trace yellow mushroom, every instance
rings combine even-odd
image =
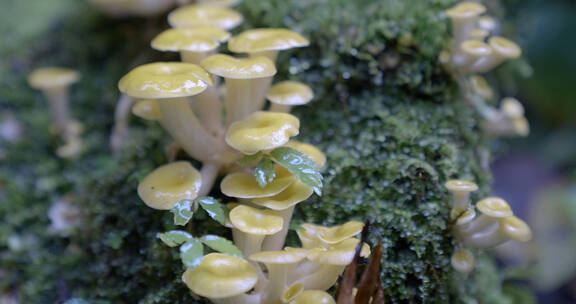
[[[209,57],[202,61],[201,65],[212,74],[225,78],[226,92],[225,106],[226,112],[226,121],[227,125],[243,119],[255,111],[261,110],[255,102],[255,93],[267,88],[266,84],[270,82],[276,73],[275,63],[264,57],[245,58],[239,59],[227,55],[217,54]]]
[[[445,187],[452,193],[452,198],[453,206],[452,208],[453,212],[458,213],[464,212],[470,205],[470,193],[478,190],[478,187],[475,183],[461,180],[450,180],[445,183]]]
[[[222,193],[230,197],[243,198],[249,199],[252,198],[259,198],[273,196],[278,194],[295,182],[295,177],[285,170],[280,169],[280,167],[276,165],[276,176],[273,181],[269,183],[264,187],[260,187],[252,174],[241,172],[232,173],[226,176],[222,181],[220,186]]]
[[[326,162],[326,158],[325,154],[313,145],[293,140],[288,141],[284,146],[292,148],[297,150],[307,155],[311,159],[313,160],[318,168],[321,169],[325,166]]]
[[[224,30],[231,30],[243,22],[243,16],[237,12],[231,9],[212,5],[198,4],[191,5],[183,6],[171,12],[168,16],[168,23],[174,28],[190,28],[202,26],[212,26],[220,28]]]
[[[256,112],[244,119],[244,120],[233,123],[229,128],[226,134],[226,143],[231,147],[245,154],[251,155],[259,152],[273,149],[282,146],[288,142],[290,137],[298,135],[300,123],[297,117],[286,113]]]
[[[453,49],[457,49],[462,42],[470,37],[470,34],[476,27],[479,16],[485,12],[486,8],[482,4],[475,2],[461,2],[445,12],[447,17],[451,19],[452,23],[453,37]]]
[[[264,28],[260,29],[251,29],[243,32],[239,35],[231,39],[228,45],[230,51],[237,53],[247,53],[251,56],[266,56],[273,61],[275,61],[279,51],[308,46],[309,42],[306,38],[295,32],[287,29],[275,28]]]
[[[304,249],[309,249],[322,246],[322,242],[318,237],[321,231],[327,229],[327,227],[306,223],[305,223],[300,226],[301,228],[296,231]]]
[[[514,216],[509,216],[509,217],[497,219],[497,225],[488,226],[482,229],[466,235],[463,239],[463,243],[467,246],[479,248],[489,248],[494,247],[511,240],[526,242],[532,239],[532,235],[531,230],[525,222]]]
[[[303,105],[308,103],[313,99],[314,95],[310,87],[302,83],[294,81],[284,81],[274,85],[267,91],[266,97],[271,103],[270,112],[282,112],[286,113],[290,112],[292,106],[299,105]]]
[[[293,300],[304,291],[303,285],[298,283],[292,285],[284,290],[282,294],[281,301],[284,304],[288,303]]]
[[[474,92],[478,95],[485,100],[490,100],[494,97],[494,93],[492,89],[488,84],[484,77],[483,77],[479,75],[474,75],[470,77],[470,83]]]
[[[65,68],[53,67],[47,67],[34,70],[28,77],[28,82],[31,87],[42,91],[48,101],[53,122],[56,132],[66,138],[69,134],[72,122],[69,112],[69,87],[74,83],[78,82],[80,78],[80,74],[74,70]]]
[[[491,55],[492,49],[489,45],[481,41],[473,40],[465,40],[460,46],[460,50],[461,52],[453,56],[453,60],[455,60],[454,65],[461,67],[462,70],[467,72],[470,66],[471,66],[477,61],[487,57]]]
[[[145,177],[138,186],[138,194],[145,204],[152,208],[162,210],[170,210],[178,201],[186,199],[192,200],[196,198],[201,186],[202,181],[200,173],[188,162],[180,161],[161,166],[156,169]]]
[[[161,120],[162,116],[161,109],[160,111],[160,106],[157,100],[138,100],[132,107],[132,114],[141,118],[148,120],[156,121]]]
[[[522,51],[519,46],[515,43],[509,40],[502,37],[491,37],[488,41],[488,43],[492,49],[492,51],[490,55],[479,59],[470,67],[470,71],[476,73],[483,73],[491,70],[502,63],[504,61],[510,59],[515,59],[521,56]]]
[[[219,253],[210,253],[204,257],[199,265],[195,268],[186,270],[182,277],[182,279],[191,291],[198,295],[208,298],[214,303],[221,304],[258,303],[258,297],[253,295],[248,295],[245,293],[249,291],[256,285],[258,278],[258,273],[256,268],[246,260],[228,255]]]
[[[336,303],[332,296],[326,292],[321,290],[306,290],[296,297],[293,301],[289,302],[289,304],[336,304]]]
[[[351,221],[344,224],[321,230],[318,236],[324,243],[332,245],[339,243],[345,240],[353,237],[361,232],[364,226],[362,222],[355,221]]]
[[[472,271],[474,267],[475,261],[473,254],[469,250],[461,248],[463,249],[456,249],[451,258],[451,264],[454,269],[459,272],[464,273],[468,273]]]
[[[283,225],[283,219],[274,211],[258,209],[244,205],[240,205],[232,209],[229,215],[230,221],[234,227],[233,232],[234,242],[239,248],[245,256],[249,256],[254,253],[261,251],[261,246],[265,236],[274,234],[281,230]]]
[[[479,29],[489,32],[493,32],[497,29],[498,25],[498,22],[493,17],[489,16],[483,16],[479,17],[478,22],[477,24]]]

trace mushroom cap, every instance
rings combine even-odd
[[[304,249],[308,249],[316,247],[322,242],[318,237],[319,233],[328,228],[326,227],[307,223],[303,223],[300,227],[296,232],[301,242]]]
[[[258,274],[256,268],[244,259],[220,253],[210,253],[204,257],[199,265],[193,270],[187,269],[181,278],[186,284],[190,290],[201,296],[213,299],[233,297],[244,293],[252,289],[258,281]]]
[[[520,136],[527,136],[530,132],[530,128],[528,120],[524,117],[520,117],[513,120],[512,125],[513,123],[513,128],[516,134]]]
[[[522,53],[521,48],[517,44],[512,41],[502,37],[497,36],[491,37],[488,41],[488,43],[492,48],[494,52],[506,58],[510,59],[514,59],[520,57]]]
[[[284,290],[282,294],[281,299],[282,303],[287,303],[294,299],[304,291],[304,285],[300,283],[295,283]]]
[[[287,29],[264,28],[260,29],[253,29],[245,31],[230,40],[228,44],[230,51],[237,53],[253,53],[267,51],[278,51],[301,47],[305,47],[309,45],[309,41],[299,34]]]
[[[290,114],[282,113],[258,111],[253,113],[242,121],[238,121],[231,124],[226,134],[225,140],[228,145],[237,150],[245,154],[251,155],[264,150],[270,150],[282,146],[288,142],[290,137],[298,135],[300,123],[297,117]]]
[[[187,28],[169,29],[164,31],[154,38],[151,43],[152,48],[161,51],[170,51],[177,52],[181,51],[196,52],[208,52],[214,50],[219,47],[220,43],[226,42],[230,37],[231,34],[217,27],[209,26],[202,26],[204,27]]]
[[[487,44],[481,41],[475,40],[465,40],[461,45],[461,50],[467,55],[473,57],[478,57],[489,56],[492,52],[492,48]]]
[[[132,114],[144,119],[156,121],[162,119],[162,114],[157,100],[139,100],[133,105],[131,110]]]
[[[487,197],[478,202],[476,206],[482,213],[491,217],[498,218],[504,218],[508,217],[513,216],[513,212],[510,207],[508,203],[503,199],[498,197]]]
[[[522,242],[526,242],[532,240],[532,233],[530,227],[522,220],[515,216],[512,216],[499,220],[499,230],[506,235],[510,239]]]
[[[476,183],[460,180],[450,180],[445,183],[445,187],[450,191],[454,191],[457,192],[462,191],[469,192],[473,192],[478,190],[478,187]]]
[[[140,66],[132,70],[121,79],[118,84],[120,91],[134,98],[147,99],[158,99],[184,97],[196,95],[204,91],[208,86],[212,84],[212,78],[206,71],[199,66],[194,64],[178,62],[159,62]]]
[[[297,150],[305,154],[316,163],[317,168],[323,168],[326,162],[326,157],[324,153],[314,146],[310,144],[305,143],[293,140],[288,141],[284,146],[292,148]]]
[[[475,75],[471,77],[470,78],[470,82],[475,92],[483,98],[487,100],[491,99],[494,97],[494,93],[492,89],[488,84],[485,79],[485,78],[479,75]]]
[[[28,77],[29,84],[32,88],[41,90],[56,87],[64,87],[72,84],[78,82],[80,78],[80,74],[76,71],[71,69],[66,68],[54,67],[46,67],[34,70]]]
[[[320,264],[339,265],[343,266],[351,263],[354,257],[356,248],[360,240],[353,238],[349,238],[341,242],[333,245],[327,248],[321,248],[319,247],[308,250],[307,254],[307,258],[312,261]],[[370,252],[370,247],[363,243],[360,255],[363,257],[369,256]]]
[[[226,176],[221,183],[221,192],[230,197],[243,198],[257,198],[275,196],[290,186],[296,180],[294,176],[290,174],[287,170],[283,170],[278,166],[276,166],[276,176],[273,181],[269,183],[264,187],[260,187],[256,181],[255,177],[251,174],[242,172],[233,173]]]
[[[292,81],[284,81],[276,84],[269,89],[266,96],[267,99],[274,103],[282,105],[288,105],[292,106],[297,105],[303,105],[308,103],[313,99],[314,95],[310,87],[300,82]]]
[[[252,199],[252,203],[275,210],[284,210],[297,204],[305,200],[311,196],[313,192],[312,188],[309,187],[301,182],[297,180],[289,186],[284,190],[278,194],[273,196]]]
[[[332,227],[321,231],[318,236],[322,241],[328,244],[334,244],[339,243],[356,235],[360,233],[365,225],[361,222],[357,221],[351,221],[344,224],[337,226]]]
[[[525,112],[524,109],[523,105],[515,98],[511,97],[507,97],[503,99],[502,99],[500,107],[503,114],[507,117],[512,119],[524,117]]]
[[[473,2],[461,2],[456,5],[450,9],[445,12],[448,17],[454,19],[467,19],[471,18],[476,17],[484,13],[486,10],[485,6],[479,3]]]
[[[463,225],[471,222],[475,219],[476,215],[475,209],[471,208],[467,208],[467,209],[462,212],[462,211],[457,209],[453,209],[451,212],[451,218],[455,220],[457,216],[456,225]]]
[[[196,4],[192,5],[183,6],[171,12],[168,16],[168,23],[174,28],[189,28],[203,26],[214,26],[225,30],[229,30],[241,24],[243,20],[243,16],[237,12],[231,9],[214,5]]]
[[[456,271],[464,273],[468,273],[473,270],[475,262],[473,261],[475,260],[473,254],[469,250],[465,249],[457,249],[453,254],[451,258],[451,265]]]
[[[249,260],[256,262],[267,264],[290,264],[297,263],[301,261],[306,258],[307,254],[307,250],[299,248],[291,248],[290,250],[274,251],[266,251],[255,253],[249,256]]]
[[[270,235],[279,232],[283,226],[283,218],[277,214],[277,212],[269,210],[263,210],[243,205],[240,205],[231,210],[229,214],[230,221],[236,229],[249,234],[262,235]]]
[[[332,296],[326,292],[321,290],[306,290],[299,294],[293,301],[289,302],[289,304],[334,304],[336,303]]]
[[[196,198],[201,185],[201,175],[189,162],[183,161],[178,161],[159,167],[146,176],[138,185],[138,194],[145,204],[152,208],[162,210],[170,210],[178,201],[186,199],[192,200]]]
[[[221,54],[217,54],[208,57],[201,62],[201,65],[212,74],[226,78],[235,79],[250,79],[270,77],[274,76],[277,72],[274,63],[269,59],[265,57],[235,58],[231,56]]]

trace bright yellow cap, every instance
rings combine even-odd
[[[252,203],[261,206],[266,207],[273,210],[284,210],[307,199],[312,195],[313,191],[311,188],[299,181],[296,181],[288,187],[277,195],[266,197],[252,199]]]
[[[151,44],[152,48],[162,51],[170,51],[177,52],[181,51],[196,52],[209,52],[219,47],[220,43],[226,42],[230,37],[229,33],[217,27],[205,26],[204,27],[169,29],[161,33],[152,40]]]
[[[121,79],[118,84],[120,91],[134,98],[147,99],[158,99],[184,97],[196,95],[204,91],[208,86],[212,84],[212,79],[210,75],[198,65],[178,62],[159,62],[140,66],[132,70]]]
[[[297,296],[293,301],[289,302],[289,304],[336,304],[335,300],[333,299],[331,295],[324,291],[318,290],[306,290]]]
[[[277,104],[294,106],[295,105],[303,105],[308,103],[313,99],[314,95],[310,87],[302,83],[294,81],[284,81],[274,85],[267,93],[266,98],[272,102]]]
[[[301,261],[306,258],[307,254],[307,250],[299,248],[291,248],[290,250],[276,251],[266,251],[255,253],[249,256],[249,260],[260,263],[269,264],[290,264],[297,263]]]
[[[240,35],[232,38],[228,44],[230,51],[237,53],[253,53],[267,51],[276,51],[285,50],[293,48],[304,47],[309,45],[309,41],[298,33],[285,29],[262,28],[264,29],[253,29],[242,32]]]
[[[512,41],[505,38],[496,36],[497,37],[491,37],[488,41],[488,43],[492,48],[494,52],[505,58],[514,59],[520,57],[522,52],[520,48],[517,44]]]
[[[482,213],[495,218],[504,218],[508,217],[513,216],[513,212],[507,202],[501,198],[497,197],[487,197],[478,202],[476,206]]]
[[[522,220],[515,216],[511,216],[506,218],[499,220],[499,228],[500,232],[504,233],[510,239],[522,242],[526,242],[532,240],[532,233],[530,227]]]
[[[132,107],[132,114],[144,119],[148,120],[152,120],[154,121],[162,119],[162,114],[157,100],[138,100]]]
[[[260,187],[256,181],[255,177],[251,174],[240,172],[227,175],[221,182],[221,191],[226,195],[230,197],[243,198],[257,198],[273,196],[278,194],[295,182],[295,177],[284,170],[279,170],[280,166],[276,166],[276,176],[273,181],[269,183],[264,187]]]
[[[360,240],[353,238],[349,238],[341,242],[333,245],[327,248],[321,248],[319,247],[309,250],[307,254],[307,258],[312,261],[320,264],[339,265],[343,266],[351,263],[354,257],[356,248]],[[360,256],[367,257],[370,253],[370,249],[368,245],[364,244],[362,246]]]
[[[461,49],[463,52],[465,54],[472,57],[478,57],[489,56],[492,52],[492,48],[487,44],[481,41],[475,40],[465,40],[461,45]]]
[[[456,5],[450,9],[445,12],[448,17],[455,19],[464,19],[473,18],[483,14],[486,10],[485,6],[481,4],[474,2],[461,2]]]
[[[80,78],[80,74],[76,71],[71,69],[66,68],[52,67],[48,67],[44,68],[40,68],[35,70],[28,76],[28,80],[29,84],[32,88],[41,90],[56,87],[64,87],[72,84],[78,82]]]
[[[156,169],[145,177],[138,186],[138,194],[145,204],[152,208],[162,210],[170,210],[178,201],[186,199],[192,200],[196,198],[201,185],[201,174],[188,162],[184,161],[180,161],[164,165]]]
[[[478,187],[476,183],[460,180],[450,180],[445,183],[445,187],[450,191],[457,192],[473,192],[478,190]]]
[[[267,112],[259,111],[252,114],[243,120],[231,124],[226,134],[225,140],[228,145],[237,150],[245,154],[251,155],[261,151],[273,149],[282,146],[288,142],[291,137],[299,134],[299,120],[295,116],[285,113]]]
[[[203,297],[213,299],[228,298],[242,294],[252,289],[258,281],[258,273],[255,267],[244,259],[220,253],[210,253],[204,257],[199,265],[193,270],[187,269],[183,275],[182,279],[191,291]]]
[[[451,219],[454,219],[453,220],[457,218],[456,225],[463,225],[472,222],[476,216],[476,211],[472,208],[467,208],[466,210],[456,209],[452,209],[451,214]]]
[[[283,220],[281,216],[279,216],[277,212],[269,210],[263,210],[243,205],[240,205],[231,210],[229,214],[230,221],[235,228],[245,233],[259,235],[270,235],[279,232],[283,226]]]
[[[241,24],[243,20],[243,16],[234,10],[228,8],[211,5],[207,5],[191,5],[183,6],[171,12],[168,16],[168,23],[174,28],[189,28],[201,26],[214,26],[225,30],[229,30]]]
[[[337,226],[332,227],[325,230],[320,231],[318,237],[324,242],[328,244],[334,244],[339,243],[356,235],[360,233],[365,225],[361,222],[355,221],[351,221],[344,224]]]
[[[454,269],[459,272],[464,273],[468,273],[473,270],[475,262],[473,254],[469,250],[465,249],[459,249],[454,252],[451,258],[451,264]]]
[[[483,77],[479,75],[475,75],[470,77],[470,82],[472,86],[474,91],[481,97],[486,100],[490,100],[494,97],[494,93],[492,89],[488,84],[484,77]]]
[[[274,76],[277,72],[274,63],[269,59],[265,57],[235,58],[231,56],[221,54],[217,54],[208,57],[201,62],[202,67],[203,67],[212,74],[226,78],[237,79],[249,79],[269,77]]]
[[[288,141],[284,146],[292,148],[297,150],[305,154],[316,163],[317,168],[323,168],[326,162],[326,158],[325,154],[313,145],[293,140]]]

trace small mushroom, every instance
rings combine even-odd
[[[183,6],[171,12],[168,16],[168,23],[174,28],[190,28],[202,26],[212,26],[220,28],[224,30],[230,30],[241,24],[243,21],[243,16],[237,12],[231,9],[214,5],[198,4],[194,4],[192,5]]]
[[[463,212],[469,208],[470,204],[470,193],[478,190],[478,187],[475,183],[461,180],[450,180],[445,183],[445,187],[452,193],[453,208],[452,206],[453,213],[459,213]]]
[[[483,57],[477,60],[470,68],[470,72],[479,73],[483,73],[491,70],[502,63],[504,61],[510,59],[515,59],[521,56],[522,51],[519,46],[515,43],[509,40],[502,37],[491,37],[488,41],[488,43],[492,49],[492,53],[488,56]]]
[[[215,304],[224,304],[258,303],[258,297],[245,294],[249,291],[256,285],[258,278],[258,273],[256,268],[246,260],[228,255],[219,253],[210,253],[204,257],[199,265],[192,270],[188,268],[183,275],[182,279],[191,291],[199,295],[210,299]]]
[[[452,23],[453,37],[453,49],[457,49],[461,43],[470,37],[470,34],[476,27],[479,16],[485,12],[486,8],[482,4],[475,2],[461,2],[445,12],[446,16],[451,19]]]
[[[327,244],[333,245],[339,243],[356,235],[360,233],[364,227],[364,225],[362,222],[354,221],[350,221],[350,222],[323,230],[321,230],[318,236],[321,240]]]
[[[156,169],[145,177],[138,186],[138,194],[145,204],[152,208],[162,210],[170,210],[178,201],[186,199],[191,200],[196,199],[202,183],[200,173],[188,162],[180,161],[161,166]]]
[[[336,303],[332,296],[326,292],[321,290],[306,290],[297,296],[293,301],[289,302],[289,304],[336,304]]]
[[[454,65],[461,67],[462,70],[467,72],[470,66],[472,66],[476,61],[491,55],[492,49],[489,45],[481,41],[473,40],[465,40],[460,47],[461,52],[453,56]]]
[[[451,258],[451,264],[454,269],[459,272],[464,273],[468,273],[472,271],[474,267],[475,261],[473,254],[468,250],[463,248],[461,249],[456,249]]]
[[[226,143],[231,147],[245,154],[251,155],[261,151],[270,150],[282,146],[288,142],[291,137],[299,134],[299,120],[295,116],[285,113],[255,112],[244,120],[233,123],[229,128],[226,134]]]
[[[511,240],[522,242],[526,242],[532,239],[532,233],[530,227],[522,220],[514,216],[509,216],[509,217],[497,219],[497,225],[488,226],[483,229],[467,235],[463,240],[463,243],[467,246],[479,248],[489,248],[494,247]]]
[[[234,227],[233,232],[234,241],[245,256],[249,256],[254,253],[261,251],[261,246],[265,236],[274,234],[281,230],[283,225],[283,219],[274,211],[258,209],[244,205],[240,205],[232,209],[229,215],[230,221]]]
[[[302,83],[294,81],[284,81],[274,85],[267,93],[266,97],[271,103],[270,112],[282,112],[286,113],[290,112],[292,106],[308,104],[314,96],[312,90],[306,85]]]
[[[306,38],[295,32],[287,29],[263,28],[261,29],[251,29],[243,32],[237,36],[232,38],[228,45],[230,51],[237,53],[247,53],[251,56],[266,56],[273,61],[275,61],[279,51],[308,46],[309,42]]]
[[[321,169],[325,166],[326,162],[326,158],[325,154],[313,145],[293,140],[288,141],[284,146],[292,148],[297,150],[307,155],[311,159],[315,162],[316,166]]]
[[[492,89],[488,84],[484,77],[483,77],[479,75],[474,75],[470,77],[469,81],[473,91],[483,99],[486,100],[490,100],[494,97],[494,93]]]

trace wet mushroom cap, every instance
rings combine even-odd
[[[478,202],[476,206],[482,213],[495,218],[504,218],[508,217],[513,216],[513,212],[508,203],[504,200],[500,198],[496,197],[487,197]]]
[[[201,26],[214,26],[225,30],[229,30],[241,24],[243,20],[243,16],[237,12],[229,8],[212,5],[201,4],[199,5],[191,5],[183,6],[171,12],[168,16],[168,23],[174,28],[189,28]]]
[[[321,248],[319,247],[308,250],[307,254],[307,258],[312,261],[320,264],[339,265],[344,266],[351,263],[355,255],[356,247],[361,240],[354,238],[350,238],[326,248]],[[361,253],[362,258],[370,255],[370,248],[366,244],[362,244]]]
[[[199,66],[194,64],[178,62],[159,62],[157,63],[145,64],[134,69],[127,74],[119,81],[118,86],[120,91],[134,98],[147,99],[159,99],[184,97],[196,95],[204,91],[208,86],[212,84],[212,78],[206,71]]]
[[[277,166],[276,171],[277,175],[272,182],[268,183],[265,187],[260,187],[252,174],[241,172],[233,173],[226,176],[221,183],[221,192],[230,197],[243,198],[257,198],[273,196],[278,194],[287,188],[293,183],[295,182],[295,177],[286,171],[282,170]]]
[[[311,188],[299,181],[295,181],[283,191],[276,195],[267,197],[257,198],[252,199],[252,203],[261,206],[266,207],[273,210],[284,210],[307,199],[312,195],[313,191]]]
[[[209,52],[219,47],[220,43],[226,42],[230,37],[229,33],[217,27],[205,26],[204,27],[169,29],[164,31],[154,38],[151,43],[152,48],[162,51],[172,51],[176,52],[180,51],[199,52]]]
[[[206,70],[215,75],[226,78],[237,79],[251,79],[269,77],[274,76],[277,71],[274,63],[269,59],[265,57],[237,58],[230,56],[221,54],[217,54],[208,57],[201,62],[201,64]]]
[[[161,119],[162,115],[158,101],[154,100],[139,100],[133,105],[131,110],[132,114],[144,119],[149,120],[156,121]]]
[[[298,295],[293,301],[289,302],[289,304],[336,304],[335,300],[333,299],[331,295],[324,291],[318,290],[306,290]]]
[[[256,268],[246,260],[228,255],[219,253],[210,253],[204,257],[199,265],[193,270],[189,269],[183,274],[182,279],[191,291],[203,297],[214,299],[233,297],[244,293],[252,289],[255,285],[258,279],[258,274]]]
[[[494,52],[506,58],[513,59],[520,57],[522,52],[520,48],[517,44],[512,41],[502,37],[492,37],[488,40],[488,44],[490,45]]]
[[[48,67],[44,68],[40,68],[35,70],[28,76],[28,80],[29,84],[32,88],[41,90],[50,88],[55,87],[62,87],[70,85],[79,81],[80,75],[77,71],[70,69],[66,68],[52,67]]]
[[[171,209],[178,201],[186,199],[192,200],[196,198],[201,185],[201,174],[188,162],[180,161],[161,166],[156,169],[145,177],[138,185],[138,194],[145,204],[154,209],[167,210]]]
[[[499,221],[499,229],[508,237],[513,240],[522,242],[526,242],[532,240],[532,233],[530,227],[522,220],[515,216],[510,216]]]
[[[328,244],[334,244],[339,243],[356,235],[360,233],[365,225],[361,222],[357,221],[351,221],[344,224],[326,229],[320,232],[318,236],[322,241]]]
[[[478,16],[484,13],[486,10],[485,6],[481,4],[473,2],[461,2],[455,6],[445,12],[448,17],[456,19],[466,19]]]
[[[458,180],[450,180],[445,183],[445,186],[448,190],[453,191],[466,191],[473,192],[478,190],[478,188],[477,184],[471,182]]]
[[[309,41],[298,33],[285,29],[280,29],[266,28],[264,29],[253,29],[242,32],[241,34],[231,39],[228,44],[230,51],[237,53],[252,53],[268,51],[278,51],[307,46],[309,45]]]
[[[303,105],[308,103],[313,99],[314,95],[310,87],[302,83],[294,81],[284,81],[274,85],[267,93],[266,98],[272,102],[277,104],[284,105],[294,106],[295,105]]]
[[[245,154],[251,155],[260,151],[269,150],[282,146],[288,142],[290,138],[299,134],[300,121],[295,116],[285,113],[267,112],[259,111],[252,114],[243,120],[231,124],[226,134],[225,141],[231,147]]]
[[[269,235],[277,233],[282,229],[283,223],[283,219],[276,212],[268,210],[263,210],[243,205],[240,205],[231,210],[229,215],[230,221],[236,229],[249,234],[264,235]]]

